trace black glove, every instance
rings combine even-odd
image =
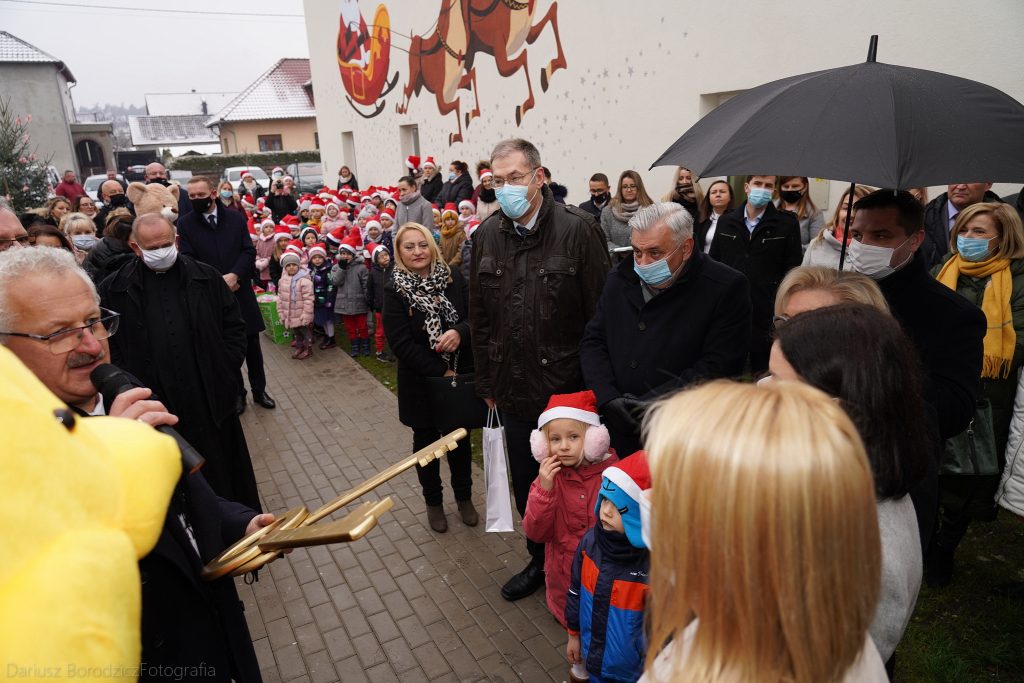
[[[648,404],[631,395],[627,394],[607,402],[601,410],[607,426],[613,431],[617,431],[621,434],[630,434],[639,436],[641,429],[642,420]]]

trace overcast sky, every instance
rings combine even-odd
[[[309,57],[301,0],[176,0],[170,3],[116,0],[94,0],[88,8],[89,0],[32,0],[28,2],[0,1],[0,28],[65,62],[78,81],[72,92],[76,108],[100,103],[144,105],[145,93],[240,91],[281,57]],[[182,12],[174,13],[110,9],[106,7],[162,8]]]

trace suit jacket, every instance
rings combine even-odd
[[[252,287],[252,278],[255,272],[256,251],[248,231],[245,218],[238,212],[217,207],[217,229],[212,228],[201,213],[193,212],[178,218],[179,247],[181,253],[212,266],[222,274],[233,273],[237,276],[239,287],[234,293],[246,325],[247,335],[256,334],[265,329]]]

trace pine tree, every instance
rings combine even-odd
[[[10,98],[0,98],[0,194],[15,211],[20,212],[27,209],[42,206],[46,201],[51,188],[47,175],[49,159],[43,160],[38,158],[26,126],[33,119],[29,114],[23,119],[11,110]]]

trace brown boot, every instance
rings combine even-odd
[[[478,513],[471,500],[467,500],[463,501],[457,501],[458,508],[463,522],[466,526],[474,527],[478,524],[479,518]]]
[[[427,505],[427,511],[428,523],[433,530],[438,533],[445,533],[448,528],[446,517],[444,512],[443,505]]]

